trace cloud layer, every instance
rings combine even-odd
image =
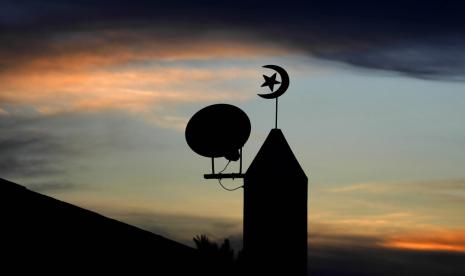
[[[75,51],[87,47],[78,41],[82,39],[92,45],[103,43],[103,47],[88,48],[94,52],[109,50],[113,47],[132,48],[134,44],[149,41],[176,48],[176,45],[189,45],[193,42],[204,41],[212,43],[220,39],[230,41],[245,41],[259,43],[263,49],[273,45],[279,45],[291,51],[299,52],[364,68],[391,71],[422,78],[463,80],[465,59],[462,49],[465,44],[462,34],[465,29],[465,20],[462,16],[465,6],[461,1],[411,1],[359,1],[355,2],[339,1],[288,2],[260,1],[237,1],[233,3],[173,1],[168,3],[155,3],[148,1],[113,1],[111,5],[103,1],[42,1],[39,9],[35,2],[26,1],[19,3],[5,0],[0,15],[0,26],[2,30],[0,37],[0,68],[7,70],[45,53],[58,56],[62,50],[55,48],[56,43],[65,40],[78,42],[70,48]],[[127,32],[126,36],[114,35],[121,32]]]

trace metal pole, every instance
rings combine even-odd
[[[243,173],[242,172],[242,148],[240,148],[240,161],[239,174]]]
[[[278,98],[276,98],[275,107],[275,129],[277,129],[278,113]]]

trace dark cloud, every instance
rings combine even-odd
[[[366,275],[388,276],[395,275],[445,275],[449,276],[456,275],[464,275],[465,271],[465,254],[446,252],[418,251],[396,250],[374,247],[315,246],[310,246],[309,251],[309,275],[337,275],[342,276],[357,275],[361,276]]]
[[[52,44],[73,32],[118,29],[135,30],[148,29],[147,35],[154,31],[153,39],[168,40],[186,40],[198,38],[216,32],[227,38],[234,33],[241,33],[256,41],[277,44],[325,59],[333,60],[365,68],[391,71],[422,78],[463,80],[465,73],[465,55],[462,50],[465,45],[463,34],[465,30],[465,4],[460,1],[392,1],[285,1],[236,1],[227,3],[223,1],[154,1],[53,1],[3,1],[0,17],[0,56],[2,61],[0,66],[4,69],[26,60],[32,55],[50,51],[59,54]]]
[[[62,158],[64,154],[69,153],[63,141],[50,135],[45,132],[39,130],[19,128],[11,125],[12,120],[18,123],[18,120],[7,117],[0,119],[0,175],[3,177],[35,177],[47,175],[53,175],[60,174],[64,172],[60,164],[63,160]]]
[[[88,189],[93,183],[85,183],[79,180],[79,171],[88,173],[105,171],[105,165],[100,162],[92,163],[96,156],[103,158],[107,156],[124,156],[139,149],[141,145],[153,149],[157,149],[159,154],[176,149],[173,143],[163,141],[172,141],[178,134],[174,132],[165,132],[155,127],[147,127],[147,123],[137,118],[130,117],[116,111],[87,114],[60,114],[44,116],[40,114],[10,115],[0,116],[0,177],[15,181],[33,190],[41,192],[56,190],[83,188]]]
[[[233,237],[235,241],[239,239],[233,234],[237,232],[240,225],[240,221],[236,219],[213,217],[194,216],[183,214],[170,214],[155,212],[131,211],[133,212],[121,211],[121,212],[112,210],[110,216],[119,219],[155,233],[178,240],[180,242],[193,246],[194,244],[192,238],[197,235],[206,235],[211,239],[217,241],[222,241],[222,239],[229,237]],[[218,232],[224,235],[225,236],[218,236]]]
[[[375,235],[345,234],[340,232],[335,232],[336,227],[324,224],[313,224],[310,226],[309,240],[308,261],[309,275],[338,275],[342,276],[357,275],[361,276],[368,275],[386,276],[397,275],[463,275],[465,272],[465,253],[460,253],[441,251],[403,250],[387,248],[383,246],[387,238],[381,234]]]
[[[43,182],[34,182],[28,183],[27,188],[40,193],[46,193],[51,191],[68,190],[77,188],[78,187],[82,189],[83,185],[77,185],[76,183],[64,181],[45,181]]]
[[[335,52],[317,52],[316,55],[321,58],[338,61],[364,68],[400,72],[408,76],[426,79],[439,79],[457,81],[461,81],[465,80],[465,56],[462,50],[465,43],[465,39],[461,40],[451,36],[449,37],[439,37],[434,39],[428,38],[419,39],[416,41],[403,41],[399,43],[387,43],[386,45],[364,49],[352,49],[350,48]]]

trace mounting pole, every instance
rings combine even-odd
[[[241,147],[239,151],[240,157],[239,172],[240,175],[242,172],[242,149]]]
[[[214,157],[211,158],[212,164],[212,174],[215,174],[214,163]]]
[[[277,129],[278,113],[278,98],[277,96],[275,103],[275,129]]]

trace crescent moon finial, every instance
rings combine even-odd
[[[285,93],[289,86],[289,76],[285,69],[279,66],[275,65],[265,65],[264,68],[267,68],[275,70],[280,76],[281,78],[281,82],[277,81],[276,78],[276,73],[274,73],[271,77],[269,76],[263,75],[265,81],[261,86],[261,87],[268,86],[272,92],[272,93],[268,94],[257,94],[261,97],[267,99],[272,99],[277,98],[283,94]],[[276,84],[281,84],[279,88],[274,92],[273,91],[275,83]]]
[[[265,65],[264,68],[272,69],[276,71],[272,76],[263,75],[265,82],[260,87],[268,86],[273,93],[267,94],[257,94],[261,97],[267,99],[275,99],[275,127],[277,130],[278,114],[278,97],[285,93],[289,86],[289,76],[285,69],[279,66],[275,65]],[[277,72],[281,78],[281,82],[276,80],[276,76]],[[273,92],[275,84],[280,84],[279,88]]]

